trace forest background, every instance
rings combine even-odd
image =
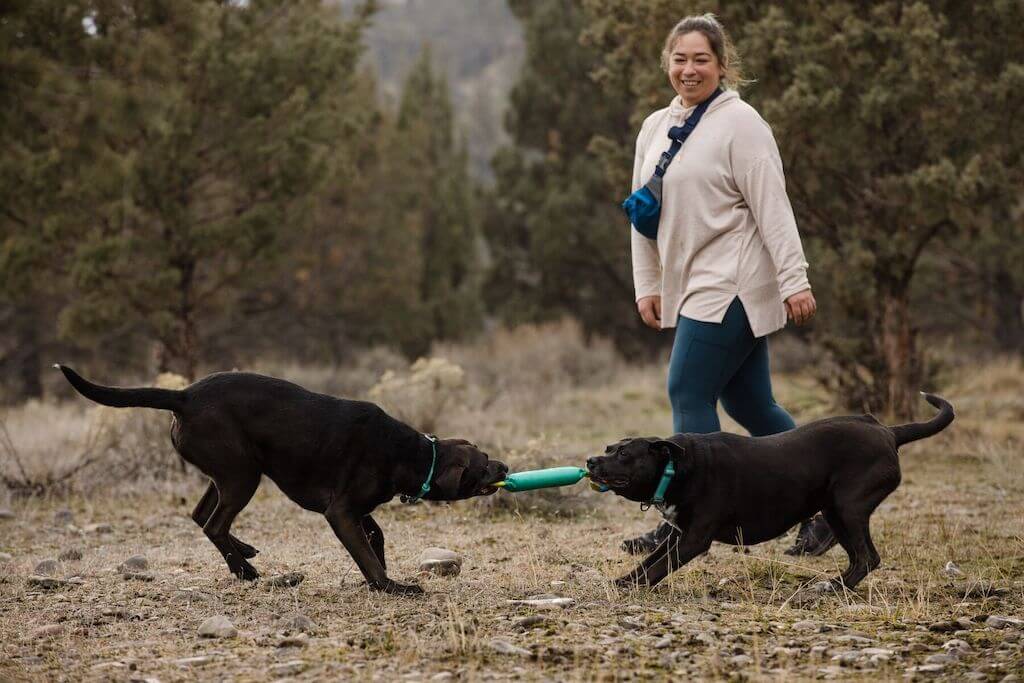
[[[65,389],[46,368],[59,359],[109,381],[145,381],[166,370],[190,378],[267,359],[343,365],[367,347],[388,347],[413,360],[441,341],[472,341],[501,326],[571,317],[591,336],[611,339],[624,358],[647,362],[667,353],[670,336],[644,330],[634,309],[627,224],[617,205],[628,192],[635,136],[642,119],[673,96],[658,61],[664,34],[684,14],[714,10],[731,31],[752,82],[742,94],[771,123],[786,165],[788,187],[807,252],[820,315],[783,342],[844,408],[910,415],[919,389],[941,385],[943,359],[1024,353],[1024,39],[1024,6],[1017,0],[881,2],[541,0],[459,0],[138,2],[11,0],[0,11],[0,400],[15,403]]]

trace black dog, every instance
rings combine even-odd
[[[848,569],[831,584],[852,588],[881,562],[869,533],[869,517],[901,481],[897,450],[900,445],[937,434],[954,420],[953,406],[939,397],[925,394],[926,400],[941,412],[929,422],[887,427],[870,415],[827,418],[777,435],[753,438],[724,433],[675,435],[669,439],[647,438],[627,439],[607,447],[605,456],[589,458],[588,465],[592,480],[629,499],[642,502],[651,501],[670,458],[676,471],[659,506],[673,528],[668,538],[634,570],[616,581],[618,586],[655,585],[680,566],[708,550],[713,540],[731,544],[756,544],[776,537],[821,510],[850,559]]]
[[[232,522],[254,494],[263,474],[272,479],[287,496],[304,508],[324,515],[373,590],[403,594],[422,593],[420,586],[397,583],[386,576],[383,533],[369,513],[398,494],[419,496],[426,481],[430,485],[425,500],[458,500],[496,492],[493,484],[504,479],[508,468],[463,439],[432,441],[371,403],[341,399],[310,392],[295,384],[262,375],[231,372],[211,375],[180,391],[152,388],[124,389],[93,385],[65,366],[57,366],[77,391],[97,403],[117,407],[146,407],[173,411],[171,441],[179,454],[213,480],[191,516],[225,558],[231,572],[246,581],[258,578],[257,570],[246,560],[258,551],[229,534]]]

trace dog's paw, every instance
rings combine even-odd
[[[424,593],[423,588],[415,584],[404,584],[389,579],[385,582],[380,584],[369,584],[371,589],[389,594],[406,596],[415,595],[420,595]]]
[[[243,560],[242,560],[238,568],[232,571],[239,579],[247,581],[255,581],[260,576],[257,570],[249,563]]]
[[[631,574],[616,578],[613,583],[616,588],[627,590],[637,589],[646,585],[645,581],[636,577]]]

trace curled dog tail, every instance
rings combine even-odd
[[[894,435],[897,447],[906,443],[929,437],[943,430],[954,420],[954,412],[951,403],[938,396],[922,392],[922,396],[933,406],[939,409],[939,413],[928,422],[916,423],[910,423],[891,427],[890,429]]]
[[[60,369],[70,383],[80,394],[93,401],[110,407],[143,407],[168,410],[180,412],[184,406],[186,399],[184,391],[155,388],[118,388],[99,385],[91,383],[66,366],[57,364],[53,367]]]

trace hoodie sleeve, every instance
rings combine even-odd
[[[811,288],[806,273],[808,266],[802,247],[794,215],[786,191],[782,161],[775,141],[767,124],[758,119],[750,128],[738,134],[733,146],[733,171],[739,189],[751,211],[763,241],[775,266],[780,293],[783,300],[796,293]]]
[[[633,276],[635,289],[635,301],[648,296],[661,295],[661,289],[662,269],[656,241],[648,239],[630,225]],[[639,189],[645,181],[641,176],[643,161],[643,147],[647,137],[647,125],[643,125],[638,135],[636,144],[632,185],[632,191]]]

